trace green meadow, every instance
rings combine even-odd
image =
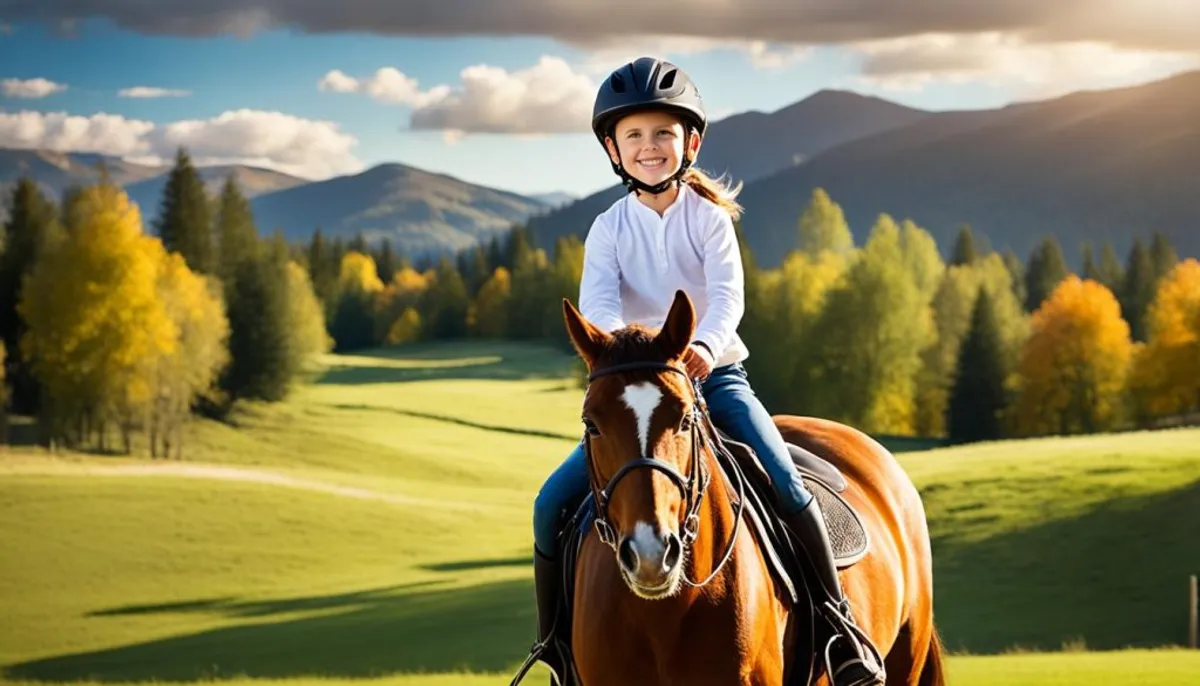
[[[188,683],[205,681],[308,684],[379,682],[407,686],[506,685],[532,642],[534,621],[530,558],[530,510],[537,488],[581,433],[572,358],[546,346],[473,343],[409,347],[353,356],[326,356],[324,370],[283,404],[248,406],[229,425],[197,420],[186,429],[184,461],[45,454],[22,446],[0,453],[0,662],[5,683]],[[900,459],[923,494],[934,538],[937,622],[950,651],[951,684],[1058,686],[1107,683],[1200,684],[1200,651],[1185,651],[1187,575],[1200,573],[1200,429],[1005,442],[900,454]],[[525,683],[546,683],[537,671]]]

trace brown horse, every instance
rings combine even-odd
[[[586,320],[569,301],[564,300],[565,321],[573,344],[588,366],[591,379],[582,408],[588,443],[588,467],[598,522],[583,541],[576,568],[571,643],[578,676],[583,686],[704,685],[779,686],[786,683],[829,683],[824,673],[796,660],[795,648],[814,620],[810,609],[799,613],[771,576],[760,542],[734,501],[740,485],[723,475],[702,425],[708,418],[697,403],[697,388],[681,364],[696,325],[692,301],[680,290],[659,332],[632,325],[609,335]],[[861,516],[872,543],[867,555],[839,574],[859,625],[884,657],[889,685],[931,686],[945,683],[942,651],[933,620],[931,547],[922,503],[917,491],[893,456],[868,436],[835,422],[777,415],[776,422],[787,441],[810,450],[836,465],[849,483],[843,495]]]

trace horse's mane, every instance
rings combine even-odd
[[[668,361],[668,354],[661,342],[656,339],[657,331],[635,323],[612,332],[608,341],[595,360],[595,368],[602,368],[621,363],[649,361],[664,362]]]

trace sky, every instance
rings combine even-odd
[[[1195,0],[1012,0],[896,2],[889,0],[681,0],[652,5],[640,0],[341,0],[329,4],[301,0],[155,0],[0,0],[0,147],[98,152],[146,162],[168,162],[182,144],[200,164],[247,163],[314,179],[359,172],[379,163],[397,162],[520,193],[567,192],[580,197],[617,182],[588,124],[593,100],[602,78],[628,59],[647,54],[673,60],[695,79],[713,120],[748,110],[773,111],[827,88],[848,90],[930,110],[989,108],[1076,91],[1141,83],[1200,67],[1200,3]]]

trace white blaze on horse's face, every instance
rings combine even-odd
[[[648,449],[650,424],[653,413],[661,402],[663,395],[659,386],[649,382],[633,384],[626,387],[622,397],[625,403],[634,413],[637,425],[639,443],[642,455],[647,455]]]
[[[664,530],[660,523],[653,521],[637,521],[632,536],[622,540],[620,547],[624,551],[617,557],[636,594],[648,599],[663,597],[672,594],[678,585],[679,554],[678,536],[675,532]],[[642,457],[650,457],[650,429],[652,416],[664,399],[663,388],[649,381],[626,386],[622,398],[626,406],[633,412],[636,422],[638,441]],[[677,543],[671,551],[670,542]]]

